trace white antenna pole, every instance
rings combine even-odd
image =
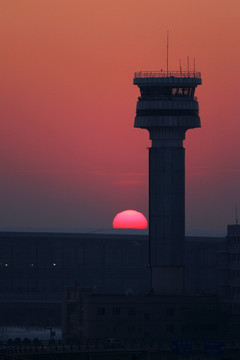
[[[238,210],[236,205],[235,209],[236,215],[236,223],[238,226]]]
[[[167,77],[168,75],[168,59],[169,45],[169,29],[167,32]]]

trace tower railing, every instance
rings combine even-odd
[[[135,72],[134,77],[134,79],[141,78],[167,78],[171,77],[182,78],[194,78],[201,79],[201,72],[189,71],[147,71],[138,71],[140,72]]]

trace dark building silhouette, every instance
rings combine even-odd
[[[222,308],[232,314],[232,325],[230,331],[231,335],[234,336],[234,334],[239,334],[240,320],[240,225],[236,224],[234,225],[229,225],[228,228],[227,236],[221,249],[218,254],[218,292],[221,299],[222,304]]]
[[[138,99],[134,127],[148,129],[152,145],[149,151],[149,264],[151,269],[152,287],[154,292],[158,294],[180,294],[184,292],[184,249],[185,227],[185,150],[182,146],[186,131],[193,128],[200,127],[200,122],[197,99],[194,95],[196,86],[202,83],[201,74],[197,72],[141,72],[135,73],[134,84],[139,87],[141,95]]]
[[[150,272],[148,264],[148,235],[134,234],[131,231],[127,234],[119,234],[116,230],[115,234],[77,233],[64,233],[0,232],[0,268],[1,274],[0,279],[1,293],[0,297],[21,295],[25,297],[38,296],[42,298],[46,295],[57,298],[61,296],[65,287],[74,285],[75,281],[81,288],[90,288],[102,293],[124,294],[129,291],[138,294],[151,291]],[[225,237],[194,237],[188,236],[185,240],[185,292],[191,294],[202,293],[217,294],[217,276],[218,260],[225,248]]]
[[[0,314],[3,324],[13,324],[18,325],[27,324],[36,325],[41,324],[45,325],[52,322],[61,325],[61,304],[64,288],[76,285],[78,289],[90,289],[90,293],[103,294],[111,294],[136,295],[149,293],[151,289],[150,272],[148,264],[148,234],[135,234],[130,231],[124,234],[115,230],[114,234],[78,233],[62,233],[0,232],[0,284],[1,288],[0,301]],[[219,257],[224,250],[226,239],[219,237],[190,237],[185,238],[185,294],[217,294]]]
[[[1,288],[0,301],[0,317],[3,325],[11,324],[18,325],[61,324],[61,305],[64,288],[75,286],[78,295],[82,292],[86,298],[86,294],[99,295],[113,294],[130,297],[134,295],[140,297],[149,293],[151,289],[150,272],[148,265],[148,235],[120,234],[104,234],[84,233],[80,234],[62,233],[50,233],[0,232],[0,284]],[[240,311],[240,302],[237,295],[237,289],[240,285],[240,280],[237,276],[238,257],[237,242],[240,238],[240,226],[233,225],[228,227],[228,237],[185,237],[185,274],[184,291],[186,295],[218,295],[226,311],[235,313]],[[234,280],[235,286],[232,291],[236,292],[234,297],[222,289],[232,288],[231,283]],[[237,236],[232,237],[231,227],[237,230]]]
[[[152,145],[149,151],[149,262],[151,270],[152,286],[155,293],[162,294],[181,294],[184,290],[184,248],[185,226],[185,153],[183,145],[186,130],[200,126],[200,119],[198,113],[198,103],[194,95],[196,86],[202,83],[201,74],[194,72],[176,72],[168,73],[162,72],[140,72],[135,74],[133,83],[139,87],[141,95],[138,100],[134,127],[148,129]]]
[[[144,342],[158,344],[175,339],[203,340],[207,338],[212,341],[223,337],[225,333],[225,319],[223,315],[219,310],[219,300],[217,296],[195,295],[185,295],[131,294],[126,295],[108,294],[99,294],[88,292],[76,287],[66,289],[63,306],[63,338],[80,339],[97,339],[101,341],[110,337],[121,340],[125,345],[134,344],[140,347]]]

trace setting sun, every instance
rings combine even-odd
[[[119,213],[114,217],[113,222],[113,228],[120,228],[124,229],[128,228],[135,229],[146,229],[147,227],[147,220],[143,214],[137,211],[133,210],[126,210]]]

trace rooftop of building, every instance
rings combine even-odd
[[[189,86],[196,86],[202,84],[201,74],[200,72],[192,71],[164,71],[143,71],[135,72],[133,81],[134,85],[145,85],[149,84],[154,85],[152,84],[159,85],[169,85],[184,86],[182,85]]]
[[[0,240],[5,239],[43,239],[47,240],[51,239],[76,240],[106,240],[126,242],[139,240],[146,241],[148,240],[148,230],[138,229],[69,229],[64,228],[60,229],[38,228],[0,228]],[[221,234],[215,233],[211,234],[202,232],[204,233],[187,233],[185,237],[185,242],[204,243],[219,243],[225,241],[225,237]]]
[[[179,78],[196,78],[201,79],[201,74],[200,72],[192,71],[164,71],[160,70],[162,71],[143,71],[135,72],[134,77],[135,78],[170,78],[174,77]]]

